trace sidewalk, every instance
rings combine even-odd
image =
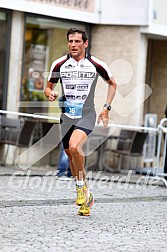
[[[20,171],[20,175],[25,175],[27,174],[27,170],[22,170],[24,169],[17,168],[13,166],[0,166],[0,176],[7,176],[5,175],[9,176],[13,174],[14,172],[18,172],[18,176],[19,174]],[[53,172],[57,171],[56,170],[56,167],[44,166],[40,167],[31,167],[30,172],[31,170],[31,176],[45,176],[46,173],[50,171]]]
[[[133,184],[140,183],[141,180],[144,183],[149,183],[149,178],[150,178],[152,183],[153,179],[156,185],[165,187],[165,185],[163,181],[154,180],[155,177],[152,176],[152,168],[148,169],[146,172],[139,174],[136,173],[135,170],[131,170],[127,171],[128,170],[123,170],[120,172],[110,173],[112,172],[98,171],[100,172],[94,171],[87,171],[87,179],[90,180],[97,180],[95,181],[102,180],[108,182],[113,181],[117,182],[119,181],[123,183],[128,183]],[[56,176],[56,166],[39,166],[41,167],[32,166],[31,169],[25,170],[14,167],[8,166],[0,166],[0,176],[9,176],[13,174],[14,173],[16,173],[16,176]],[[143,171],[143,170],[144,169],[140,170]]]

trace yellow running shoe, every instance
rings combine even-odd
[[[76,201],[76,205],[80,206],[84,204],[88,201],[87,193],[87,189],[86,185],[84,185],[80,187],[78,186],[76,186],[77,196]]]
[[[90,193],[90,195],[88,203],[82,205],[79,210],[78,213],[78,215],[85,216],[89,216],[90,214],[90,209],[94,203],[94,201],[92,193]]]

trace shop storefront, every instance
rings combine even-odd
[[[66,36],[67,30],[71,27],[81,27],[86,29],[89,36],[90,32],[90,24],[85,22],[75,21],[63,18],[52,17],[44,15],[14,10],[5,11],[5,9],[0,8],[0,29],[1,33],[0,48],[0,109],[6,110],[9,112],[21,112],[42,115],[59,117],[60,111],[58,100],[53,103],[49,103],[44,94],[44,91],[52,62],[57,58],[62,56],[68,52]],[[41,130],[41,125],[39,122],[35,128],[33,141],[38,141]],[[14,149],[10,147],[10,152],[8,156],[7,163],[11,161],[11,157]],[[61,97],[61,87],[59,82],[55,87]],[[4,149],[2,145],[0,153],[2,156]],[[18,117],[13,115],[9,114],[9,117]]]
[[[158,89],[163,102],[162,106],[152,106],[159,103],[159,99],[156,94],[154,84],[147,83],[147,77],[146,69],[149,44],[148,38],[155,39],[166,40],[167,35],[166,30],[165,8],[160,5],[158,0],[125,0],[127,1],[117,0],[104,1],[96,0],[70,0],[66,1],[56,0],[0,0],[0,25],[2,36],[0,43],[1,54],[0,61],[0,91],[3,95],[1,95],[0,104],[1,108],[11,111],[15,111],[52,114],[54,104],[49,105],[43,94],[43,90],[46,84],[49,69],[53,61],[67,52],[66,35],[67,29],[72,26],[79,26],[86,27],[89,33],[91,51],[92,55],[106,62],[109,66],[113,66],[113,62],[120,60],[125,61],[132,66],[133,72],[132,77],[126,85],[119,85],[118,91],[120,99],[115,99],[115,106],[113,103],[112,121],[127,124],[143,124],[143,113],[157,113],[160,119],[162,117],[166,101],[164,86],[160,83]],[[144,112],[145,91],[142,83],[146,83],[153,88],[154,104],[150,98],[150,106],[145,106],[146,110]],[[99,84],[96,96],[97,112],[99,112],[104,101],[104,84]],[[140,89],[129,101],[128,107],[125,96],[137,87]],[[163,79],[161,74],[157,74],[155,80],[161,78],[161,83],[165,83],[166,73]],[[119,64],[118,70],[118,75],[127,71]],[[132,107],[136,108],[132,112],[124,113],[124,108],[130,108]],[[165,74],[166,64],[161,67]],[[61,94],[59,83],[56,87]],[[149,79],[153,79],[154,70]],[[164,56],[166,51],[162,50]],[[163,0],[164,7],[166,2]]]

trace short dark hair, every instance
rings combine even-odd
[[[69,39],[69,35],[71,34],[78,33],[82,34],[82,38],[85,43],[88,39],[88,35],[86,31],[87,30],[85,30],[82,28],[70,28],[67,32],[67,41]]]

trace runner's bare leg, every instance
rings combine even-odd
[[[72,169],[73,171],[74,169],[74,173],[76,176],[77,180],[82,180],[82,178],[85,182],[85,171],[84,167],[85,163],[85,159],[84,155],[82,151],[82,147],[85,142],[86,142],[87,138],[87,136],[85,132],[79,129],[75,129],[71,136],[69,143],[69,151],[70,155],[69,157]]]
[[[70,164],[70,169],[72,174],[75,179],[76,179],[77,175],[72,162],[72,157],[70,153],[69,149],[65,149],[65,151],[68,156]]]

